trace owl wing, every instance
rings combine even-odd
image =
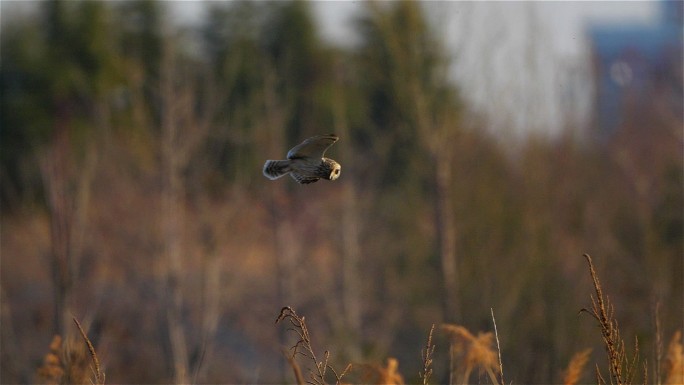
[[[306,176],[295,172],[291,172],[293,173],[290,173],[291,177],[299,183],[302,184],[308,184],[316,182],[321,178],[316,177]]]
[[[304,141],[290,150],[287,155],[287,159],[308,158],[306,157],[315,158],[322,158],[329,147],[330,147],[340,138],[332,133],[328,135],[320,135],[309,138]]]

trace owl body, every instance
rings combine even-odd
[[[263,169],[263,173],[268,179],[275,180],[289,173],[291,177],[301,184],[308,184],[316,182],[320,179],[335,180],[339,177],[341,170],[341,165],[337,162],[329,158],[323,156],[329,147],[339,139],[336,135],[322,135],[311,137],[293,148],[289,151],[285,160],[267,160],[264,165]]]

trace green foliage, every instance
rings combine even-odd
[[[163,40],[162,33],[165,15],[161,3],[153,0],[134,0],[123,2],[117,7],[120,14],[120,21],[115,27],[121,29],[120,46],[129,61],[133,61],[142,67],[145,78],[152,82],[159,81]]]
[[[60,131],[68,131],[78,154],[94,129],[96,117],[98,106],[104,103],[112,90],[121,80],[116,48],[112,43],[114,32],[110,13],[106,5],[100,2],[68,2],[52,1],[40,4],[40,13],[45,27],[39,30],[39,23],[12,23],[3,29],[3,48],[4,56],[2,74],[3,89],[2,144],[2,179],[7,188],[2,193],[3,202],[9,203],[11,190],[31,196],[37,188],[36,167],[34,160],[36,153]],[[28,180],[21,175],[29,175]]]
[[[277,94],[288,112],[285,124],[286,140],[290,142],[319,131],[318,123],[321,107],[317,99],[320,87],[331,80],[329,74],[324,66],[324,53],[321,49],[309,3],[304,1],[277,2],[271,7],[269,16],[265,22],[263,32],[263,39],[268,60],[277,78]]]

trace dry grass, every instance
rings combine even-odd
[[[37,378],[40,383],[53,385],[70,384],[85,384],[90,382],[88,372],[88,355],[85,348],[81,344],[76,345],[67,341],[65,342],[59,335],[55,335],[49,346],[49,351],[45,356],[43,360],[43,364],[37,371]]]
[[[303,384],[304,381],[299,364],[297,362],[297,357],[303,357],[312,362],[315,369],[308,368],[309,374],[309,380],[305,382],[316,385],[327,385],[326,378],[329,369],[333,373],[335,384],[341,384],[341,380],[350,369],[352,365],[348,364],[344,370],[338,373],[329,363],[330,353],[326,350],[322,361],[318,360],[311,343],[310,335],[307,327],[304,318],[297,315],[295,311],[289,307],[283,307],[275,322],[289,322],[291,327],[287,329],[293,332],[299,337],[296,343],[289,349],[293,352],[288,357],[288,361],[293,369],[298,384]]]
[[[450,339],[450,384],[468,384],[474,370],[479,369],[480,373],[486,373],[493,384],[504,384],[500,348],[493,308],[491,314],[495,332],[479,332],[476,336],[461,325],[445,324],[440,327]],[[77,319],[73,318],[84,344],[65,343],[59,334],[53,337],[42,365],[36,372],[41,383],[53,385],[79,383],[104,384],[105,378],[95,348]],[[603,376],[600,369],[596,366],[596,380],[598,384],[631,384],[635,379],[639,361],[638,342],[634,348],[634,356],[628,358],[624,341],[621,337],[613,306],[604,292],[590,256],[585,254],[595,291],[591,298],[591,308],[580,310],[591,315],[598,323],[608,359],[608,377]],[[297,340],[285,355],[292,370],[297,384],[327,385],[329,380],[342,385],[342,379],[350,372],[352,365],[348,365],[340,373],[331,366],[329,351],[323,352],[323,359],[319,360],[312,346],[310,334],[304,318],[289,307],[283,307],[276,320],[276,324],[283,322],[290,324],[288,330],[296,334]],[[664,384],[684,384],[684,350],[681,331],[677,331],[673,336],[667,350],[655,374],[656,380],[660,383],[660,370],[664,376]],[[361,382],[368,384],[405,385],[405,381],[398,369],[400,363],[394,358],[388,358],[385,365],[362,364]],[[580,384],[591,353],[591,348],[574,354],[563,374],[562,383],[566,385]],[[427,385],[433,373],[432,365],[435,346],[433,342],[434,323],[430,330],[425,346],[421,350],[422,370],[418,373],[423,385]],[[643,363],[643,379],[647,382],[647,366]],[[657,361],[660,361],[661,354],[656,351]],[[302,372],[302,367],[306,368],[308,377]],[[659,323],[656,315],[656,325],[659,330]]]
[[[475,369],[482,375],[486,373],[492,384],[505,384],[496,322],[492,308],[491,314],[495,332],[479,332],[476,336],[462,326],[444,323],[440,328],[448,336],[450,344],[449,384],[468,384]],[[49,350],[37,372],[38,379],[45,384],[67,384],[78,383],[105,384],[105,378],[95,348],[77,319],[72,318],[84,343],[63,343],[61,336],[55,336],[49,346]],[[590,256],[585,254],[595,291],[591,296],[591,309],[581,309],[598,321],[608,360],[608,377],[604,377],[600,369],[596,367],[596,384],[630,384],[634,381],[639,364],[639,350],[636,342],[631,360],[627,355],[624,341],[621,337],[613,306],[605,295]],[[276,325],[283,322],[289,325],[288,330],[297,336],[296,342],[284,353],[297,384],[326,385],[330,382],[339,385],[343,384],[342,379],[352,370],[349,364],[339,373],[330,363],[330,353],[326,350],[321,361],[312,346],[311,337],[304,318],[289,307],[283,307],[276,320]],[[663,370],[664,384],[684,384],[684,350],[681,331],[677,331],[673,336],[655,377],[658,384],[660,379],[659,371]],[[400,363],[394,358],[388,358],[385,365],[361,364],[361,381],[367,384],[404,385],[405,381],[398,369]],[[574,354],[563,374],[562,383],[566,385],[580,384],[591,353],[591,348]],[[432,365],[435,346],[433,342],[434,323],[428,335],[427,342],[421,350],[422,370],[418,373],[423,385],[427,385],[433,373]],[[647,366],[643,362],[643,380],[647,383],[648,373]]]
[[[43,359],[43,364],[37,371],[37,375],[40,381],[45,384],[59,384],[65,372],[62,357],[62,339],[60,335],[55,335],[50,343],[48,352]]]
[[[96,380],[92,383],[99,384],[105,384],[105,375],[101,368],[99,360],[93,345],[87,336],[81,325],[77,319],[73,316],[73,320],[77,327],[81,336],[83,339],[87,347],[92,361],[94,366],[93,372]]]
[[[431,328],[429,333],[427,342],[425,347],[421,351],[421,355],[423,363],[423,370],[419,375],[422,380],[423,385],[427,385],[431,376],[433,371],[431,367],[433,362],[432,357],[434,352],[435,346],[432,342],[432,339],[435,325],[433,324]]]
[[[585,367],[589,359],[592,349],[586,349],[582,351],[575,354],[570,361],[565,371],[564,370],[563,383],[565,385],[573,385],[578,384],[582,376]]]
[[[450,383],[467,384],[473,369],[478,368],[488,374],[492,383],[498,384],[495,373],[498,367],[497,353],[493,350],[494,338],[494,334],[490,332],[484,333],[480,332],[476,337],[465,328],[459,325],[443,324],[442,329],[448,336],[450,340],[451,363],[450,364]],[[455,383],[454,376],[459,376]]]
[[[49,346],[49,351],[44,357],[42,366],[37,371],[37,377],[40,382],[44,384],[56,385],[67,384],[99,384],[101,385],[105,383],[105,374],[101,369],[98,357],[92,344],[85,333],[79,322],[74,317],[74,321],[85,344],[76,344],[72,342],[64,342],[61,336],[55,335]],[[95,368],[90,367],[89,362],[89,357]],[[91,372],[95,379],[91,378]]]
[[[363,372],[361,377],[364,384],[400,385],[404,385],[405,383],[403,378],[398,369],[398,361],[394,358],[389,357],[386,366],[369,364],[360,365]]]
[[[676,331],[669,345],[666,357],[662,364],[663,368],[662,369],[666,376],[663,384],[684,384],[684,349],[681,340],[681,331]]]
[[[501,351],[496,322],[494,315],[493,308],[490,308],[496,342],[498,357],[500,381],[501,384],[505,384],[504,377],[503,367],[501,355]]]
[[[589,267],[596,294],[591,296],[592,305],[591,309],[581,309],[581,312],[585,312],[591,315],[598,321],[609,362],[609,379],[611,384],[623,385],[632,383],[635,376],[639,353],[638,348],[638,341],[635,339],[635,348],[633,357],[630,361],[627,355],[624,342],[620,335],[618,323],[614,316],[614,309],[608,298],[604,296],[600,282],[593,265],[592,259],[588,254],[584,254]],[[596,375],[598,384],[605,384],[606,382],[599,369],[597,369]]]
[[[462,326],[444,323],[441,328],[449,338],[450,344],[449,384],[469,384],[474,370],[478,369],[480,374],[487,373],[492,384],[505,384],[496,322],[492,308],[491,313],[494,328],[494,332],[479,332],[476,336]],[[640,365],[638,341],[635,340],[633,354],[630,358],[626,351],[626,346],[621,336],[613,305],[605,295],[599,279],[590,256],[585,254],[595,291],[591,296],[591,309],[581,309],[597,320],[608,359],[608,377],[604,377],[599,367],[596,367],[596,384],[610,384],[620,385],[633,383]],[[328,364],[329,353],[325,351],[325,360],[318,362],[311,346],[309,333],[303,318],[298,316],[291,308],[287,307],[282,309],[276,322],[288,320],[299,338],[295,345],[291,347],[292,353],[288,358],[298,384],[307,383],[317,385],[324,385],[326,369],[333,370],[337,385],[341,383],[342,376],[349,371],[350,365],[339,376]],[[684,384],[684,348],[681,341],[681,332],[677,331],[674,335],[662,364],[662,371],[665,376],[664,384]],[[399,362],[395,359],[389,358],[386,365],[361,364],[363,383],[403,385],[405,381],[398,371]],[[592,350],[587,349],[574,354],[563,374],[562,383],[566,385],[576,385],[582,381],[585,369],[589,361]],[[435,348],[433,341],[434,324],[431,326],[426,345],[421,349],[422,367],[419,376],[423,385],[427,385],[433,373],[432,367]],[[315,364],[316,371],[309,369],[310,380],[305,381],[295,357],[300,355],[307,358]],[[643,372],[643,382],[648,383],[648,367],[644,361],[641,365]],[[658,371],[655,375],[659,380]]]

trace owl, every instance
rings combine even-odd
[[[316,182],[320,179],[335,180],[340,176],[341,169],[341,165],[334,160],[324,157],[325,152],[339,139],[337,135],[332,134],[328,135],[319,135],[307,139],[290,150],[287,154],[287,160],[267,160],[264,165],[263,169],[263,173],[268,179],[275,180],[289,173],[291,177],[301,184],[308,184]]]

